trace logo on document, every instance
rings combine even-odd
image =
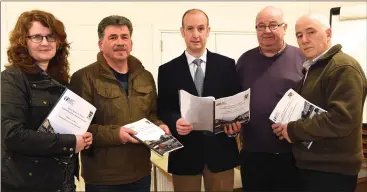
[[[87,117],[89,120],[91,119],[94,113],[91,111],[90,111]]]
[[[288,97],[292,97],[293,95],[293,93],[291,92],[289,92]]]
[[[248,98],[248,94],[244,95],[244,100],[246,100]]]
[[[276,112],[273,118],[273,122],[276,122],[277,120],[278,115],[279,117],[279,112]]]
[[[72,105],[74,104],[75,100],[74,100],[67,96],[65,96],[64,99],[66,102]]]

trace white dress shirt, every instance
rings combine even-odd
[[[194,81],[195,74],[197,67],[197,65],[192,62],[196,59],[197,59],[197,58],[191,55],[185,50],[185,54],[187,59],[190,71],[190,73]],[[202,68],[204,75],[205,73],[206,68],[207,54],[207,50],[205,49],[204,53],[198,58],[202,60],[201,64],[201,68]]]

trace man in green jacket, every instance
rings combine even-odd
[[[88,151],[81,154],[82,166],[82,175],[86,184],[86,192],[108,191],[110,192],[114,191],[118,192],[123,191],[150,191],[150,174],[151,170],[150,155],[150,150],[130,136],[137,133],[122,126],[144,118],[146,118],[158,125],[168,134],[170,129],[157,118],[156,111],[156,103],[157,95],[154,80],[150,72],[146,71],[141,62],[136,58],[130,55],[132,44],[131,36],[133,31],[132,24],[127,18],[113,15],[105,18],[99,23],[98,28],[99,44],[100,51],[97,55],[97,61],[90,65],[85,67],[74,73],[71,79],[71,87],[76,93],[95,106],[97,110],[89,130],[93,135],[93,145]]]
[[[285,138],[288,142],[293,143],[293,151],[300,174],[307,191],[352,191],[356,188],[357,178],[361,165],[363,157],[361,136],[363,107],[366,95],[367,84],[365,75],[360,65],[355,59],[341,51],[342,45],[331,45],[332,32],[326,18],[318,15],[306,15],[301,17],[297,20],[295,28],[298,44],[307,60],[304,64],[305,77],[302,81],[298,91],[306,100],[326,110],[327,112],[315,115],[311,118],[294,121],[284,125],[276,124],[272,126],[274,132],[281,139]],[[300,141],[314,141],[308,149]]]

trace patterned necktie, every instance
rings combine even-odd
[[[197,67],[194,78],[194,83],[195,85],[199,96],[202,96],[203,85],[204,79],[204,73],[201,67],[201,64],[202,60],[200,59],[195,59],[193,62],[193,63],[198,66]]]

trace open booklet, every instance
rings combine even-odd
[[[312,118],[315,114],[319,114],[323,112],[327,112],[325,110],[311,103],[305,99],[292,89],[289,89],[277,104],[270,116],[269,118],[272,122],[286,124],[292,121],[295,121],[301,119]],[[312,141],[303,141],[302,143],[305,147],[309,149],[312,145]]]
[[[43,122],[38,129],[38,131],[52,133],[83,135],[87,131],[90,124],[96,111],[96,108],[88,102],[70,90],[66,88],[53,108],[49,114]]]
[[[183,90],[179,90],[180,100],[180,106],[181,116],[187,121],[193,125],[193,130],[200,131],[209,131],[215,134],[219,133],[224,132],[222,125],[227,123],[231,123],[239,121],[241,123],[247,123],[250,118],[250,89],[249,89],[235,95],[218,99],[217,100],[213,97],[198,97],[191,94]]]
[[[176,138],[171,135],[169,135],[165,134],[163,130],[159,127],[145,118],[141,119],[141,120],[122,126],[133,130],[138,133],[137,134],[131,136],[133,137],[149,147],[150,149],[156,153],[161,156],[164,156],[173,151],[182,148],[183,146]]]

